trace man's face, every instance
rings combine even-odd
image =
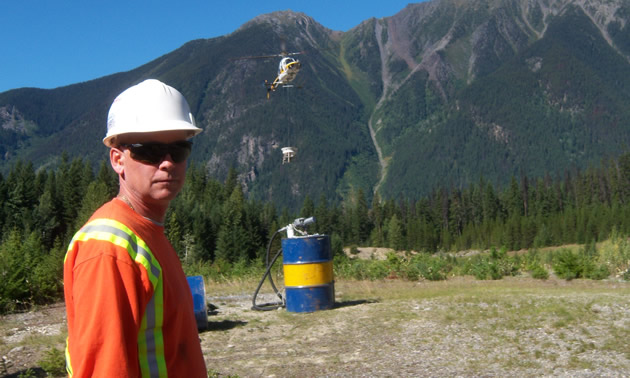
[[[124,186],[125,192],[149,206],[153,204],[160,205],[168,204],[180,191],[185,181],[186,167],[186,160],[179,162],[174,162],[171,154],[167,154],[158,163],[149,163],[140,161],[132,156],[132,147],[124,146],[131,144],[164,143],[168,144],[185,141],[187,133],[179,131],[171,131],[158,133],[125,135],[119,142],[119,147],[114,149],[120,152],[119,159],[115,164],[113,155],[110,155],[115,170],[120,174],[120,186]]]

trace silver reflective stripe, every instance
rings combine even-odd
[[[158,365],[155,338],[156,317],[155,310],[155,296],[152,296],[147,306],[145,315],[147,328],[145,332],[145,336],[147,352],[147,358],[151,377],[159,377],[159,369]]]

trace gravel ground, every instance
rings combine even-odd
[[[479,281],[458,278],[442,282],[409,282],[396,280],[373,282],[336,282],[336,301],[334,309],[309,313],[291,313],[283,309],[262,312],[251,310],[250,284],[244,289],[208,285],[208,300],[210,304],[209,328],[200,334],[208,368],[212,376],[267,377],[391,377],[395,376],[434,377],[537,377],[541,376],[580,377],[630,377],[630,283],[550,280],[542,281],[525,278],[513,278],[496,281]],[[26,313],[0,317],[0,376],[17,376],[29,369],[39,374],[38,362],[50,347],[62,348],[66,330],[63,303]],[[276,301],[270,294],[262,294],[256,302]]]
[[[335,309],[310,313],[288,313],[284,309],[270,312],[251,311],[250,297],[235,296],[212,299],[219,306],[217,316],[210,318],[210,330],[201,334],[208,368],[220,375],[293,377],[316,376],[350,376],[354,377],[415,376],[447,377],[466,376],[486,377],[529,376],[613,377],[630,375],[630,285],[626,283],[539,281],[528,279],[510,279],[494,282],[455,279],[445,283],[418,283],[395,281],[368,283],[344,282],[337,285],[337,301]]]

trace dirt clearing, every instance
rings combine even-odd
[[[442,377],[465,376],[501,377],[552,376],[628,376],[630,366],[630,282],[567,280],[552,279],[544,281],[522,277],[491,281],[479,281],[468,278],[456,278],[441,282],[377,281],[336,281],[336,304],[334,309],[309,313],[290,313],[283,309],[265,312],[251,310],[251,295],[256,283],[224,284],[207,284],[208,301],[217,308],[210,312],[208,329],[200,335],[208,369],[215,376],[265,377],[376,376],[421,376]],[[0,317],[0,358],[4,359],[5,376],[37,368],[39,359],[50,346],[61,348],[65,337],[64,312],[62,304],[29,313]],[[270,293],[258,298],[259,303],[276,300]]]
[[[258,312],[250,310],[250,296],[228,295],[212,300],[219,307],[217,315],[210,317],[210,330],[201,334],[208,368],[224,375],[293,377],[316,376],[502,376],[623,376],[630,372],[630,284],[615,282],[571,281],[553,280],[541,281],[524,278],[512,278],[499,281],[479,281],[458,278],[443,282],[380,281],[376,282],[337,282],[335,309],[307,314],[284,311]]]

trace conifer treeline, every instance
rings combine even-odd
[[[383,201],[375,194],[370,202],[364,192],[357,190],[350,201],[339,204],[331,203],[323,196],[316,201],[306,196],[299,214],[270,203],[246,199],[233,169],[224,183],[207,176],[202,166],[191,163],[183,191],[173,202],[166,217],[166,232],[182,259],[188,262],[259,262],[273,233],[297,217],[316,216],[317,222],[308,231],[330,234],[336,251],[343,246],[361,245],[428,252],[505,247],[511,250],[571,243],[587,243],[607,238],[613,229],[625,235],[630,234],[630,153],[602,163],[600,167],[566,172],[562,177],[512,178],[510,185],[501,189],[480,178],[476,184],[466,188],[441,188],[421,199],[388,199]],[[54,170],[35,170],[31,163],[18,162],[5,177],[0,174],[0,298],[13,298],[11,303],[44,301],[61,295],[61,266],[66,247],[73,234],[99,206],[117,194],[117,179],[107,163],[103,161],[95,176],[90,162],[77,159],[70,162],[64,155],[61,166]]]

